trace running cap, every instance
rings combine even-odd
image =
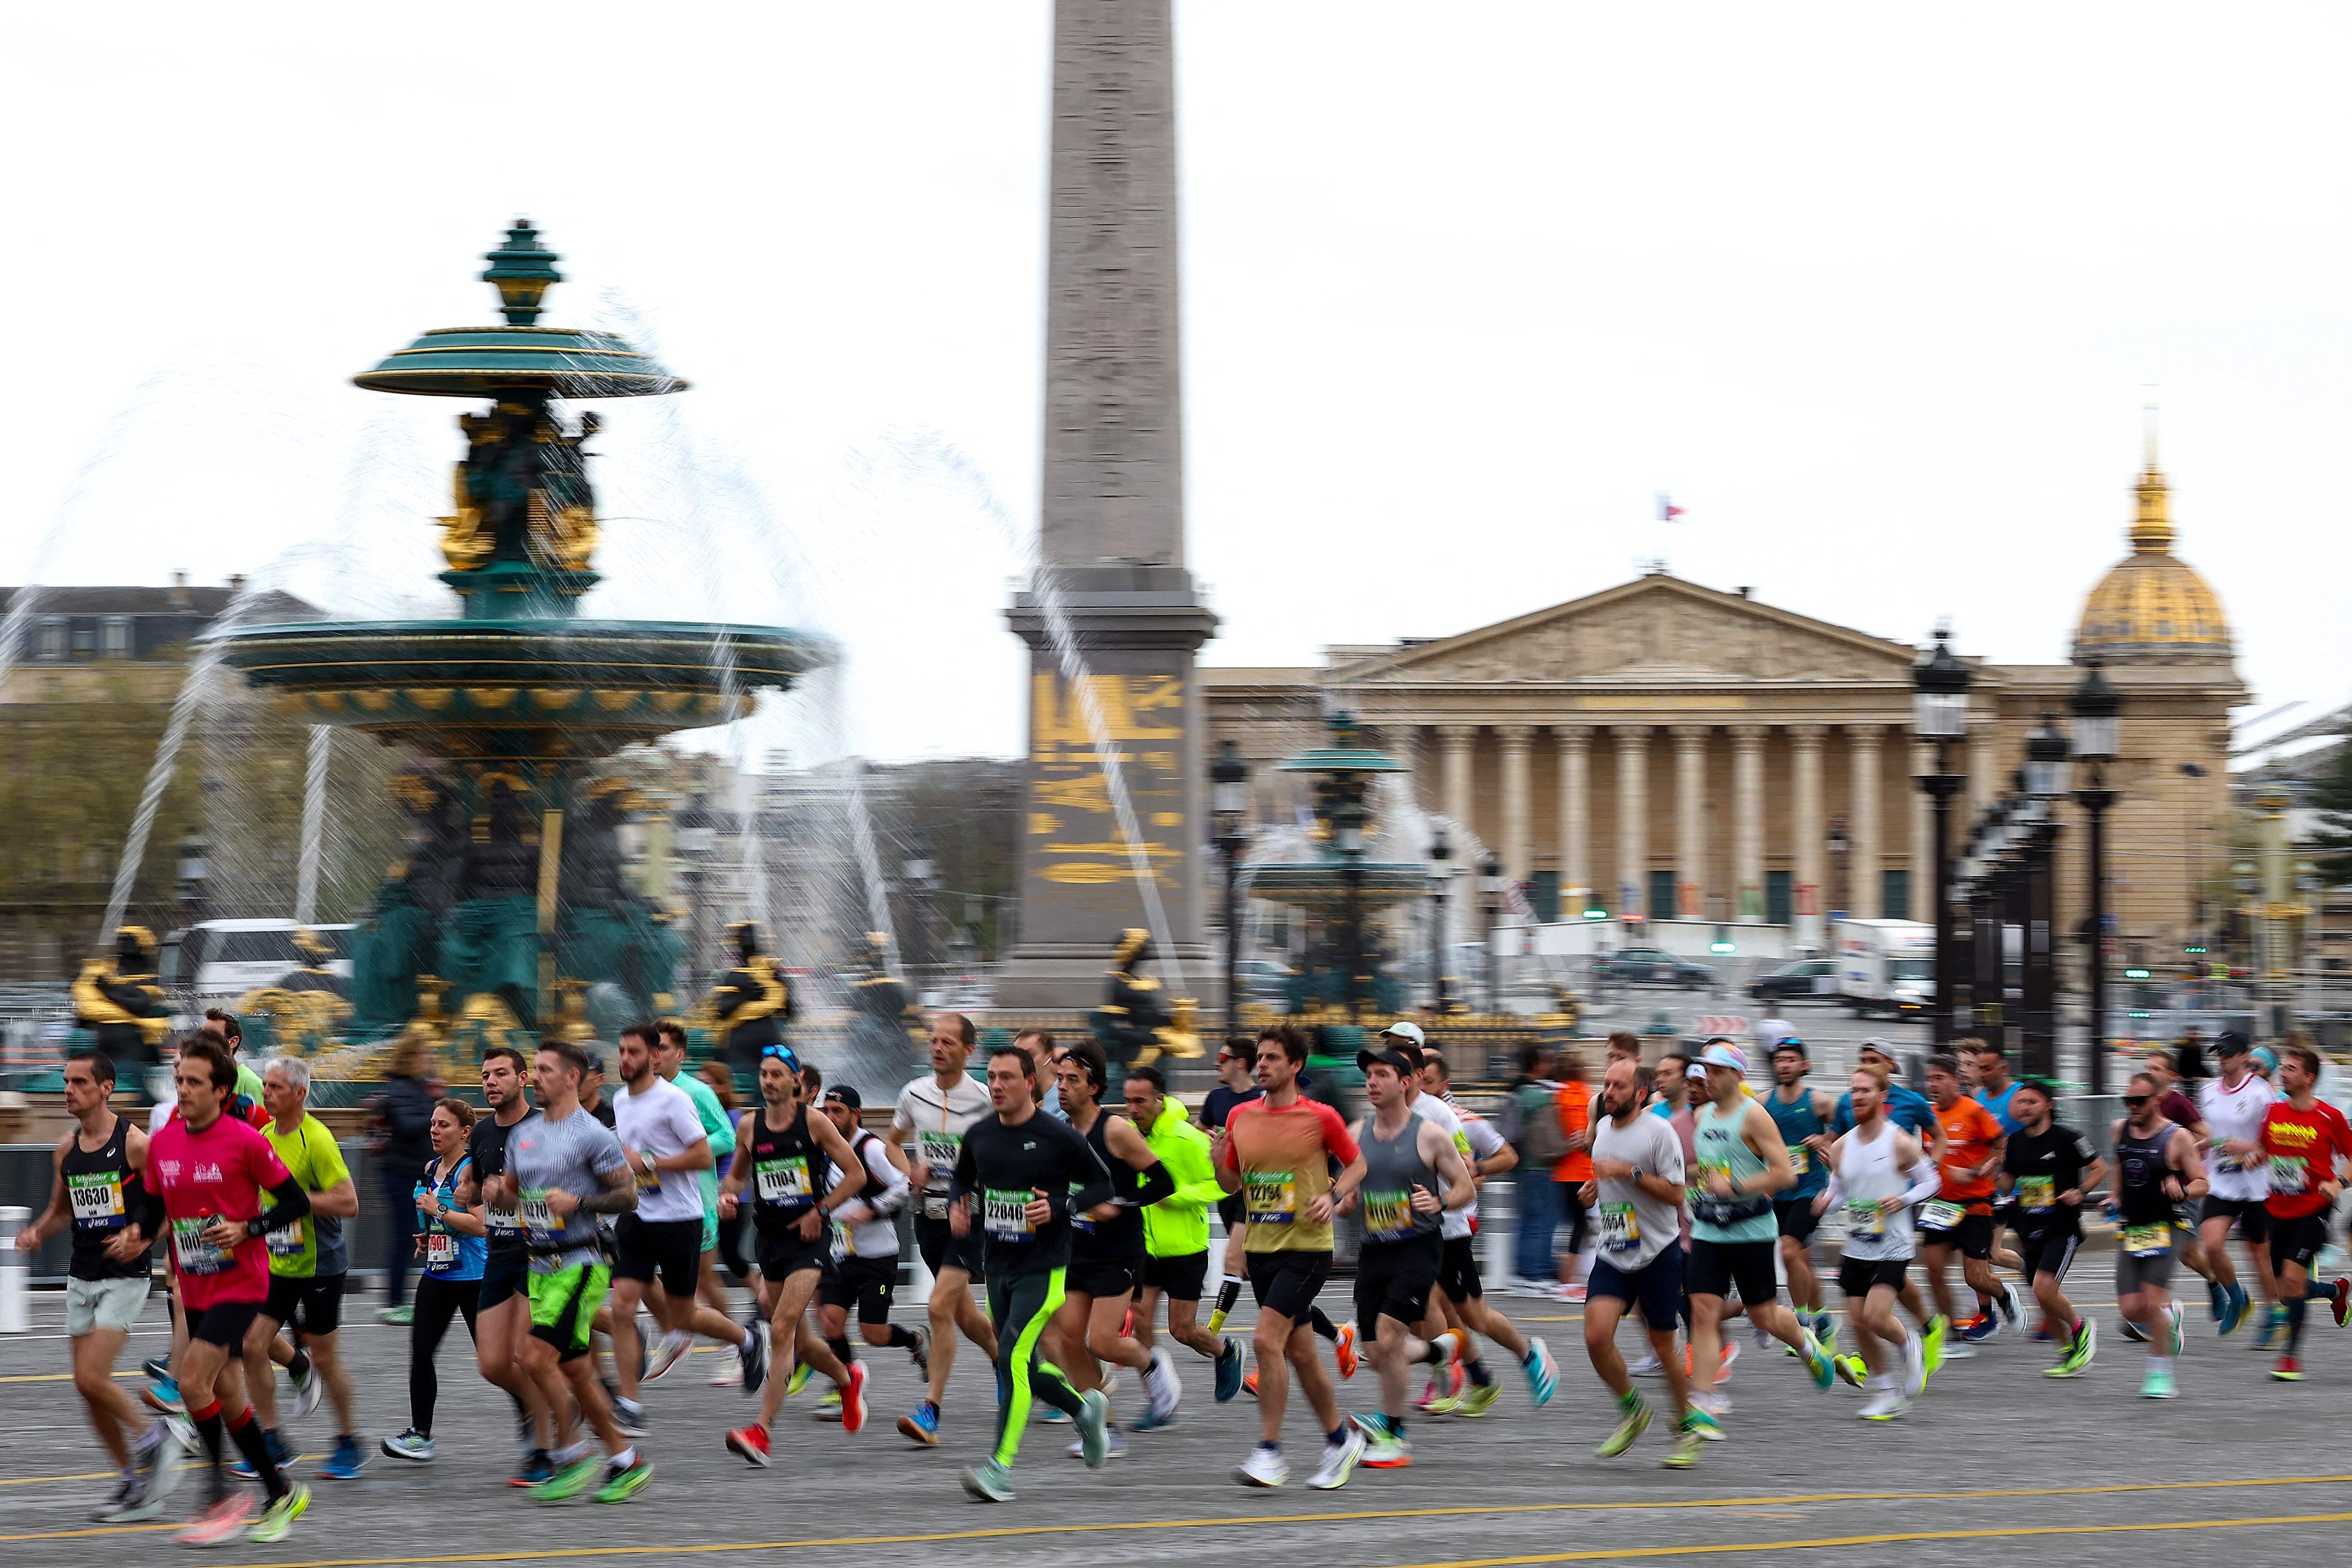
[[[1725,1038],[1717,1037],[1708,1042],[1699,1055],[1696,1065],[1726,1068],[1744,1076],[1748,1068],[1747,1057],[1740,1048]]]
[[[1426,1047],[1426,1037],[1423,1029],[1418,1025],[1409,1020],[1397,1020],[1387,1026],[1381,1033],[1383,1037],[1395,1038],[1408,1042],[1417,1051]]]
[[[1856,1055],[1875,1055],[1886,1063],[1892,1075],[1901,1076],[1902,1066],[1894,1045],[1881,1037],[1873,1037],[1862,1043]]]
[[[1389,1065],[1403,1078],[1410,1079],[1417,1074],[1419,1066],[1417,1057],[1402,1049],[1391,1047],[1383,1049],[1362,1049],[1357,1055],[1357,1064],[1360,1071],[1376,1063]]]
[[[837,1102],[854,1110],[862,1110],[862,1099],[859,1093],[854,1087],[846,1085],[835,1085],[827,1088],[824,1092],[824,1100]]]
[[[2249,1043],[2244,1036],[2234,1031],[2226,1031],[2217,1037],[2214,1045],[2216,1055],[2221,1058],[2248,1054],[2250,1047]]]
[[[1769,1055],[1776,1056],[1782,1052],[1792,1052],[1802,1058],[1808,1058],[1807,1047],[1801,1037],[1790,1036],[1782,1038],[1771,1046]]]

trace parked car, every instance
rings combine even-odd
[[[1715,971],[1706,965],[1654,948],[1634,947],[1593,959],[1595,978],[1626,985],[1654,984],[1696,990],[1714,986],[1717,977]]]
[[[1748,995],[1760,1002],[1810,997],[1833,998],[1838,993],[1837,963],[1829,958],[1809,958],[1793,961],[1754,979],[1748,987]]]

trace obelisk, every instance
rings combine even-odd
[[[1193,656],[1216,626],[1183,563],[1176,132],[1171,0],[1055,0],[1039,572],[1007,611],[1012,628],[1030,647],[1028,771],[1017,944],[998,982],[995,1005],[1005,1009],[1085,1009],[1101,1001],[1109,951],[1120,930],[1149,925],[1131,841],[1121,832],[1103,752],[1113,752],[1187,991],[1213,1006],[1213,969],[1201,938],[1202,823],[1202,710],[1193,685]],[[1075,641],[1099,726],[1091,725],[1055,634],[1065,627]]]

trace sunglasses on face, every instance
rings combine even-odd
[[[2153,1097],[2145,1095],[2127,1095],[2123,1098],[2123,1103],[2129,1107],[2137,1107],[2148,1104]]]

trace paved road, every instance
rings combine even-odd
[[[1342,1493],[1309,1493],[1299,1483],[1312,1452],[1302,1409],[1293,1406],[1294,1484],[1274,1493],[1239,1489],[1229,1474],[1255,1437],[1255,1411],[1210,1402],[1206,1364],[1181,1351],[1189,1391],[1176,1428],[1132,1438],[1133,1456],[1094,1473],[1061,1455],[1068,1428],[1033,1428],[1017,1472],[1019,1501],[992,1509],[966,1500],[954,1475],[984,1451],[991,1388],[970,1351],[958,1362],[941,1449],[915,1451],[890,1429],[917,1384],[902,1355],[877,1355],[877,1420],[856,1439],[808,1422],[809,1395],[787,1404],[773,1471],[753,1472],[722,1450],[721,1431],[745,1411],[740,1393],[707,1386],[719,1355],[699,1352],[649,1393],[656,1481],[630,1506],[535,1509],[502,1483],[511,1439],[506,1404],[474,1378],[464,1342],[445,1345],[439,1462],[416,1468],[377,1455],[360,1481],[329,1484],[313,1473],[331,1428],[326,1408],[297,1432],[317,1499],[289,1543],[219,1552],[221,1563],[422,1564],[593,1557],[620,1568],[691,1554],[715,1565],[878,1555],[944,1565],[1043,1562],[1209,1563],[1276,1555],[1288,1568],[1706,1559],[1882,1563],[1908,1542],[1969,1564],[2221,1560],[2257,1564],[2338,1561],[2352,1510],[2352,1461],[2335,1435],[2352,1375],[2352,1339],[2321,1319],[2309,1336],[2310,1381],[2273,1385],[2244,1337],[2217,1342],[2199,1307],[2179,1401],[2159,1405],[2137,1399],[2141,1352],[2110,1332],[2084,1380],[2046,1381],[2047,1348],[2004,1339],[1976,1362],[1947,1367],[1909,1417],[1891,1426],[1859,1423],[1852,1390],[1819,1394],[1786,1358],[1748,1351],[1736,1368],[1728,1436],[1693,1473],[1662,1470],[1662,1426],[1622,1461],[1594,1458],[1610,1409],[1580,1352],[1580,1308],[1520,1300],[1510,1311],[1560,1354],[1561,1392],[1548,1410],[1531,1411],[1517,1376],[1485,1420],[1416,1423],[1417,1464],[1408,1471],[1361,1472]],[[41,1297],[33,1334],[0,1342],[0,1532],[14,1563],[100,1567],[170,1554],[168,1526],[105,1528],[86,1521],[105,1481],[67,1375],[59,1298]],[[368,1444],[405,1424],[405,1331],[364,1321],[349,1328]],[[2077,1298],[2114,1327],[2105,1257],[2084,1261]],[[157,1310],[132,1343],[142,1355],[166,1343]],[[1359,1405],[1372,1396],[1370,1369],[1344,1389]]]

